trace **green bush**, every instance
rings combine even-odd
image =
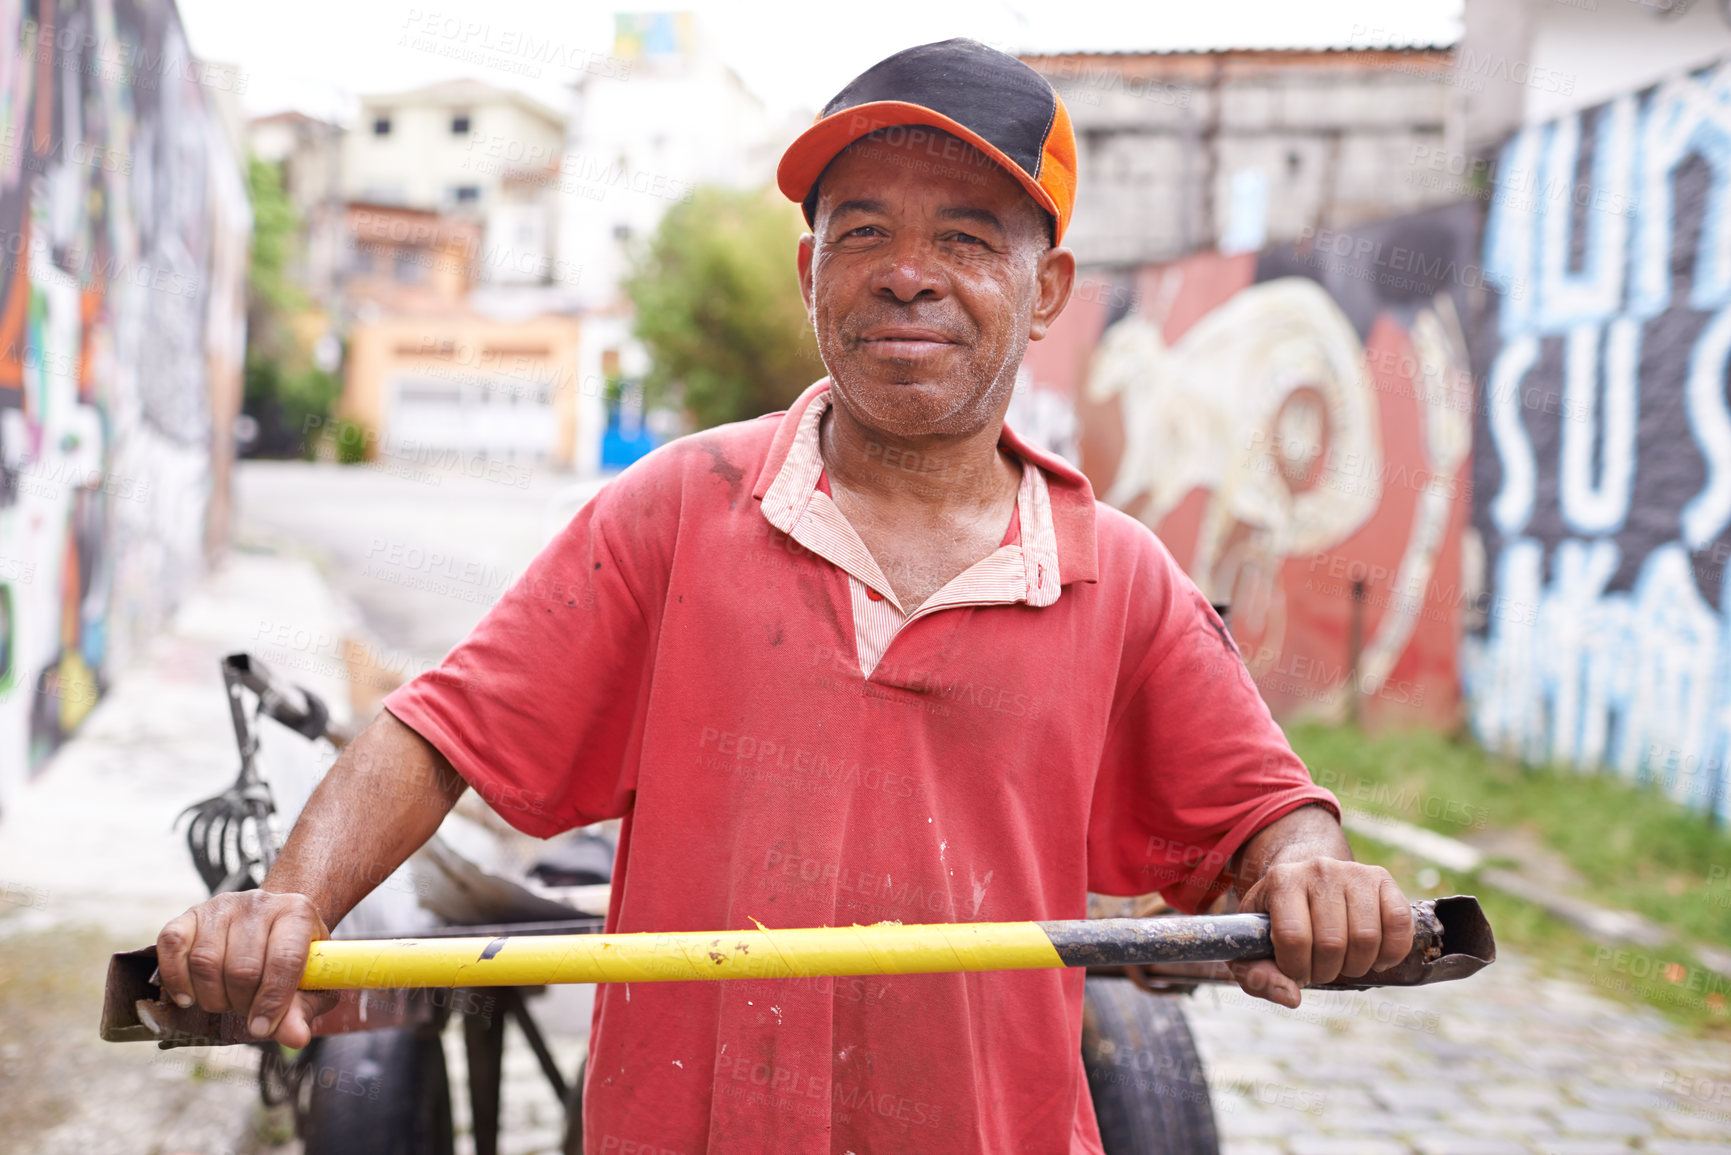
[[[635,331],[650,355],[651,367],[644,381],[645,404],[678,404],[703,428],[784,408],[824,372],[798,285],[795,253],[804,222],[796,207],[764,191],[740,191],[704,186],[668,211],[647,245],[634,255],[625,287],[635,307]]]

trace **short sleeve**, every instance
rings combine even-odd
[[[386,697],[384,707],[440,750],[481,798],[515,827],[539,838],[628,812],[635,792],[634,764],[653,643],[651,625],[627,571],[654,557],[654,543],[636,542],[632,557],[622,566],[616,546],[620,537],[613,511],[620,504],[622,476],[584,506],[443,662]]]
[[[1126,661],[1129,677],[1115,707],[1093,801],[1089,837],[1089,888],[1101,894],[1134,895],[1158,891],[1181,911],[1201,910],[1231,884],[1225,869],[1244,842],[1268,823],[1307,803],[1320,803],[1340,814],[1334,795],[1315,784],[1269,712],[1222,621],[1158,540],[1150,542],[1153,556],[1140,572],[1132,613],[1150,615],[1139,633],[1147,646],[1140,662]]]

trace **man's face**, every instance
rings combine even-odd
[[[1042,336],[1067,299],[1075,263],[1067,250],[1048,248],[1046,215],[1015,180],[971,146],[934,128],[891,129],[857,141],[835,159],[822,177],[813,234],[801,240],[799,262],[802,290],[836,397],[851,414],[870,427],[905,438],[964,435],[1002,418],[1028,341]]]

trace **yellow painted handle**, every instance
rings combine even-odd
[[[863,926],[717,932],[640,933],[377,940],[328,940],[313,942],[301,989],[358,989],[526,985],[558,983],[676,981],[1063,968],[1064,964],[1046,933],[1034,922]]]

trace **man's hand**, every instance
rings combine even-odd
[[[245,1014],[251,1034],[299,1049],[311,1040],[311,1020],[335,1004],[335,994],[297,991],[314,940],[323,939],[378,882],[387,877],[434,833],[467,785],[437,749],[387,711],[346,747],[312,794],[259,890],[215,895],[168,923],[158,938],[158,962],[164,994],[181,1006]]]
[[[1230,964],[1235,978],[1246,992],[1293,1009],[1299,1005],[1301,987],[1360,977],[1368,971],[1395,965],[1411,951],[1414,928],[1410,905],[1388,871],[1379,866],[1321,857],[1272,866],[1241,898],[1240,911],[1269,914],[1275,958]]]
[[[1269,914],[1275,958],[1228,964],[1243,991],[1292,1009],[1299,1006],[1303,986],[1361,977],[1368,971],[1392,966],[1411,952],[1415,925],[1408,900],[1385,868],[1352,862],[1350,848],[1333,813],[1316,804],[1290,812],[1256,833],[1241,850],[1237,872],[1240,912]]]
[[[311,1020],[335,1004],[335,994],[298,991],[312,941],[330,936],[312,901],[304,895],[253,890],[215,895],[168,923],[158,937],[158,963],[163,993],[182,1008],[196,1004],[206,1011],[244,1013],[254,1038],[273,1038],[291,1049],[305,1047],[311,1038]]]

